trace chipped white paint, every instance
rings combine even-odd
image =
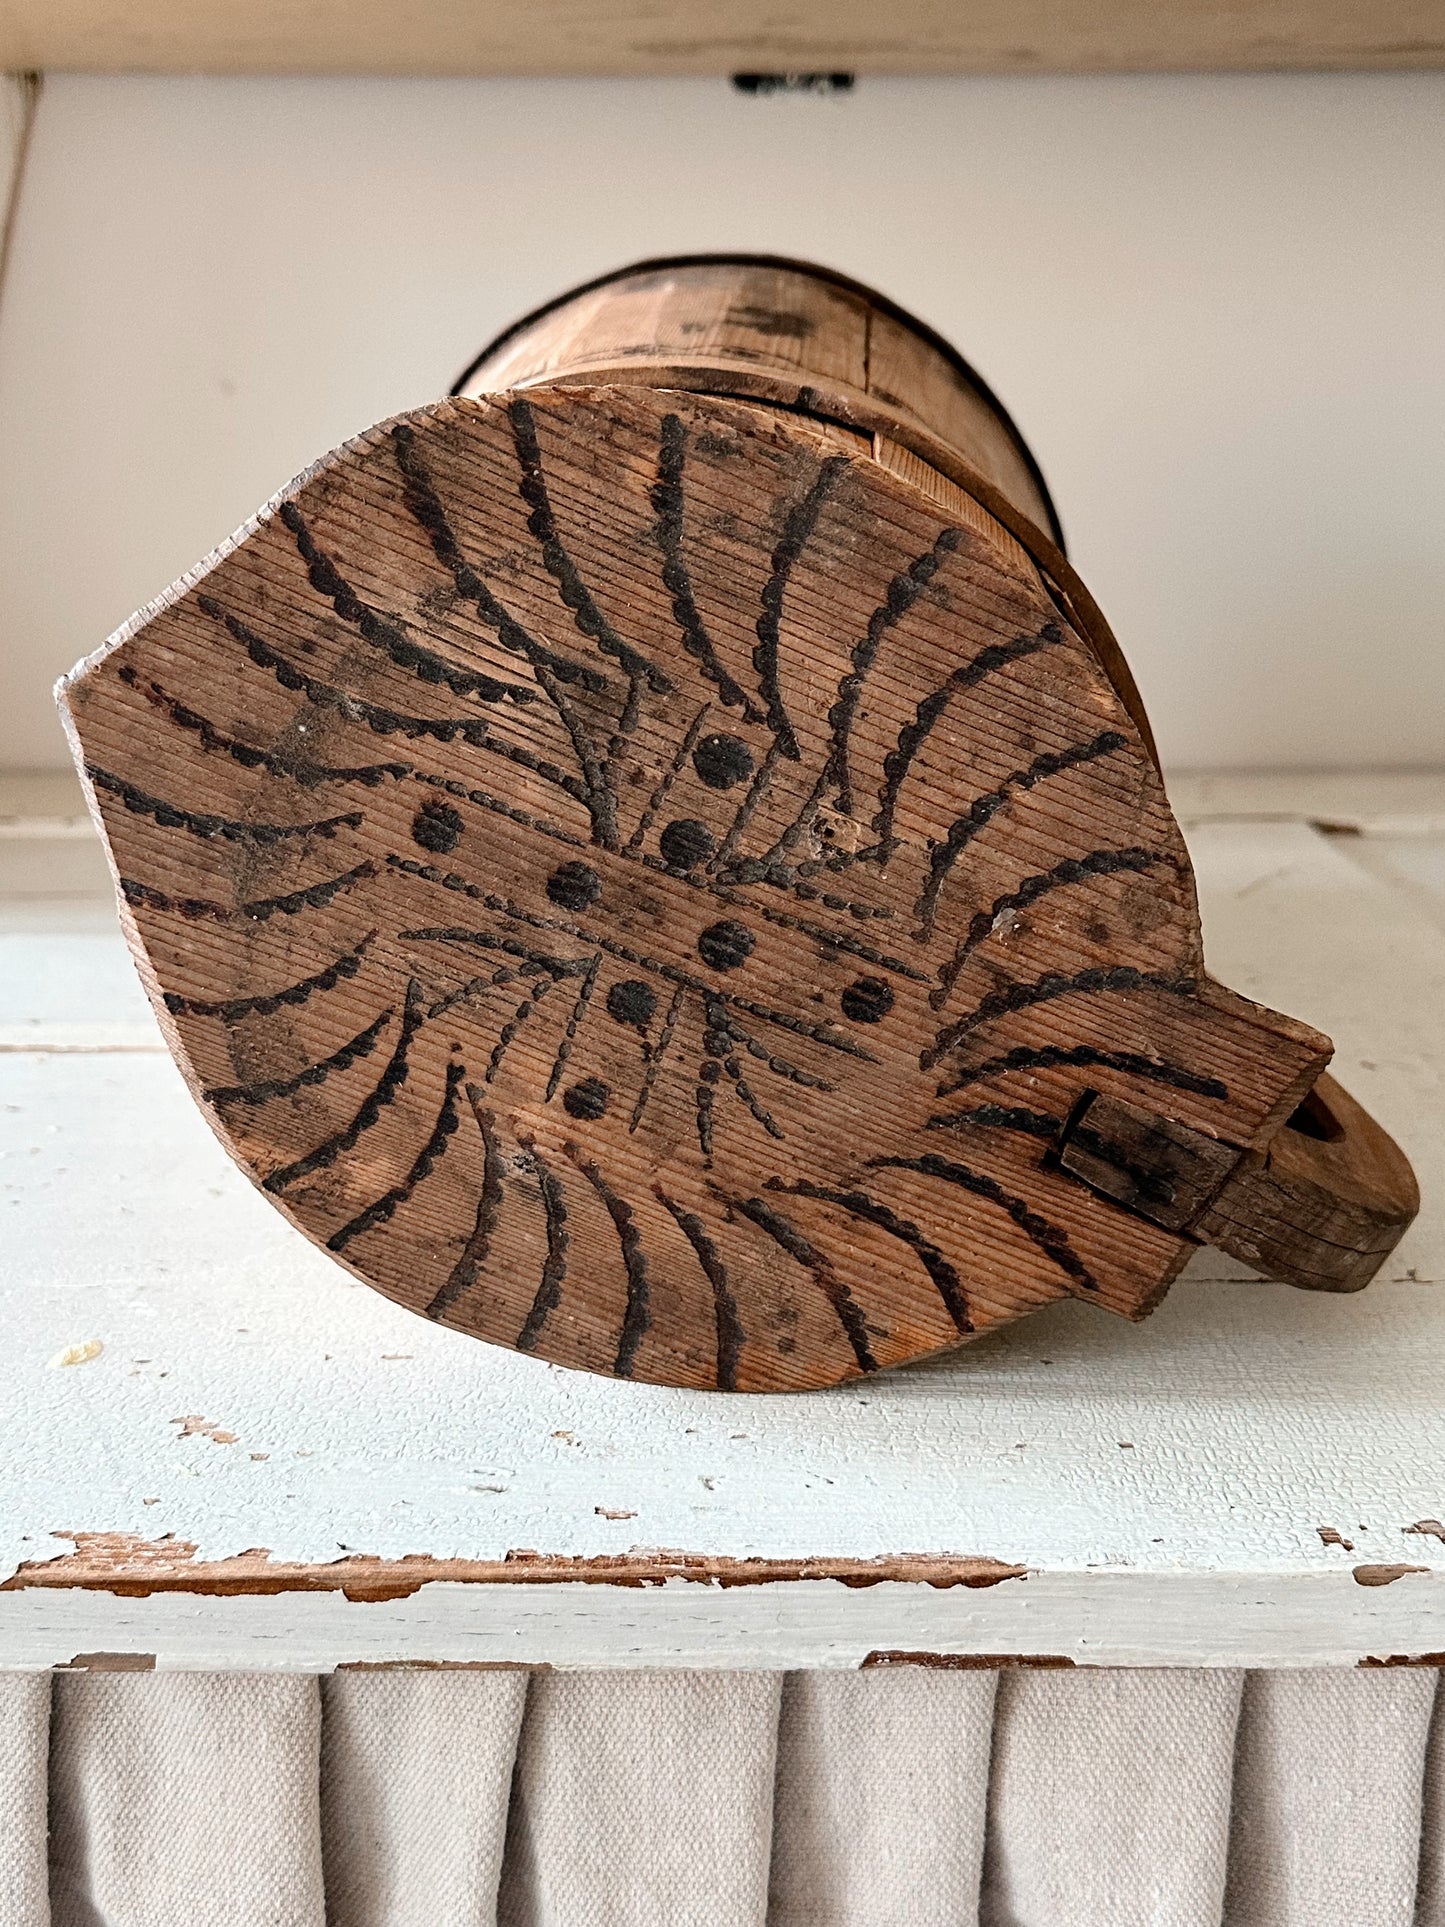
[[[85,1364],[100,1356],[104,1348],[103,1342],[97,1339],[90,1339],[67,1346],[53,1355],[49,1361],[51,1368],[62,1368]]]
[[[1333,1033],[1340,1078],[1398,1135],[1419,1171],[1425,1210],[1379,1281],[1357,1298],[1320,1297],[1247,1281],[1230,1261],[1204,1253],[1151,1320],[1136,1329],[1071,1301],[938,1362],[834,1393],[749,1399],[613,1384],[479,1345],[391,1307],[301,1240],[228,1163],[163,1053],[64,1048],[82,1020],[144,1026],[121,943],[79,905],[11,899],[0,926],[10,965],[0,1016],[34,1046],[0,1058],[0,1302],[8,1357],[0,1423],[0,1572],[67,1553],[66,1533],[175,1534],[210,1560],[265,1546],[278,1559],[322,1564],[356,1554],[496,1560],[515,1548],[579,1557],[658,1545],[721,1558],[975,1554],[1027,1566],[1028,1576],[979,1590],[805,1581],[743,1587],[431,1584],[402,1600],[354,1604],[335,1594],[129,1598],[59,1589],[0,1593],[0,1666],[44,1665],[82,1650],[145,1650],[169,1665],[323,1667],[350,1659],[481,1659],[585,1665],[855,1665],[873,1649],[1058,1654],[1100,1664],[1322,1664],[1445,1649],[1445,1543],[1406,1528],[1445,1515],[1445,1026],[1445,948],[1427,912],[1445,861],[1411,794],[1371,792],[1389,836],[1323,836],[1285,812],[1260,779],[1212,779],[1206,809],[1179,796],[1199,870],[1207,949],[1219,976]],[[48,1371],[48,1359],[84,1334],[105,1344],[84,1371]],[[1352,1576],[1368,1566],[1426,1567],[1379,1586]],[[1392,868],[1401,835],[1422,860],[1414,876]],[[1319,779],[1307,816],[1341,821]]]

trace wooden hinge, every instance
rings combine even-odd
[[[1393,1141],[1333,1079],[1325,1076],[1264,1147],[1243,1149],[1116,1098],[1091,1093],[1076,1109],[1059,1141],[1058,1160],[1065,1170],[1117,1204],[1197,1243],[1215,1245],[1272,1278],[1314,1290],[1354,1291],[1368,1283],[1418,1211],[1418,1190],[1408,1162]]]

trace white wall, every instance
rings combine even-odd
[[[311,458],[380,416],[436,397],[494,329],[570,282],[643,254],[722,247],[806,254],[871,281],[951,335],[1001,393],[1033,443],[1059,502],[1075,559],[1114,622],[1175,766],[1445,763],[1445,75],[1389,77],[864,81],[850,98],[748,100],[718,81],[402,82],[52,78],[43,94],[0,321],[0,767],[62,763],[49,682]]]

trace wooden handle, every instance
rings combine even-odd
[[[1358,1290],[1368,1283],[1419,1211],[1419,1189],[1408,1161],[1390,1136],[1333,1078],[1323,1074],[1307,1098],[1263,1150],[1248,1153],[1190,1229],[1191,1235],[1220,1248],[1271,1277],[1308,1289],[1342,1292]]]
[[[1242,1152],[1222,1140],[1117,1098],[1096,1094],[1072,1116],[1059,1143],[1059,1160],[1065,1170],[1125,1208],[1193,1241],[1215,1245],[1272,1278],[1313,1290],[1354,1291],[1367,1284],[1418,1212],[1418,1190],[1409,1163],[1391,1138],[1333,1079],[1323,1074],[1293,1114],[1264,1147]]]

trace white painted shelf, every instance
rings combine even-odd
[[[98,858],[64,778],[0,786],[0,1299],[6,1336],[0,1430],[0,1667],[63,1665],[82,1655],[148,1654],[161,1666],[310,1668],[403,1660],[604,1666],[852,1666],[893,1653],[1054,1657],[1079,1663],[1317,1665],[1445,1652],[1445,1525],[1445,1431],[1445,776],[1179,778],[1171,787],[1198,867],[1208,957],[1222,979],[1332,1033],[1338,1075],[1401,1141],[1421,1178],[1423,1214],[1378,1281],[1359,1297],[1322,1297],[1249,1280],[1233,1262],[1203,1253],[1141,1328],[1068,1301],[946,1359],[828,1394],[753,1398],[660,1390],[579,1376],[426,1324],[361,1286],[293,1232],[227,1161],[164,1052],[118,934]],[[55,1360],[95,1341],[102,1349],[82,1364]]]

